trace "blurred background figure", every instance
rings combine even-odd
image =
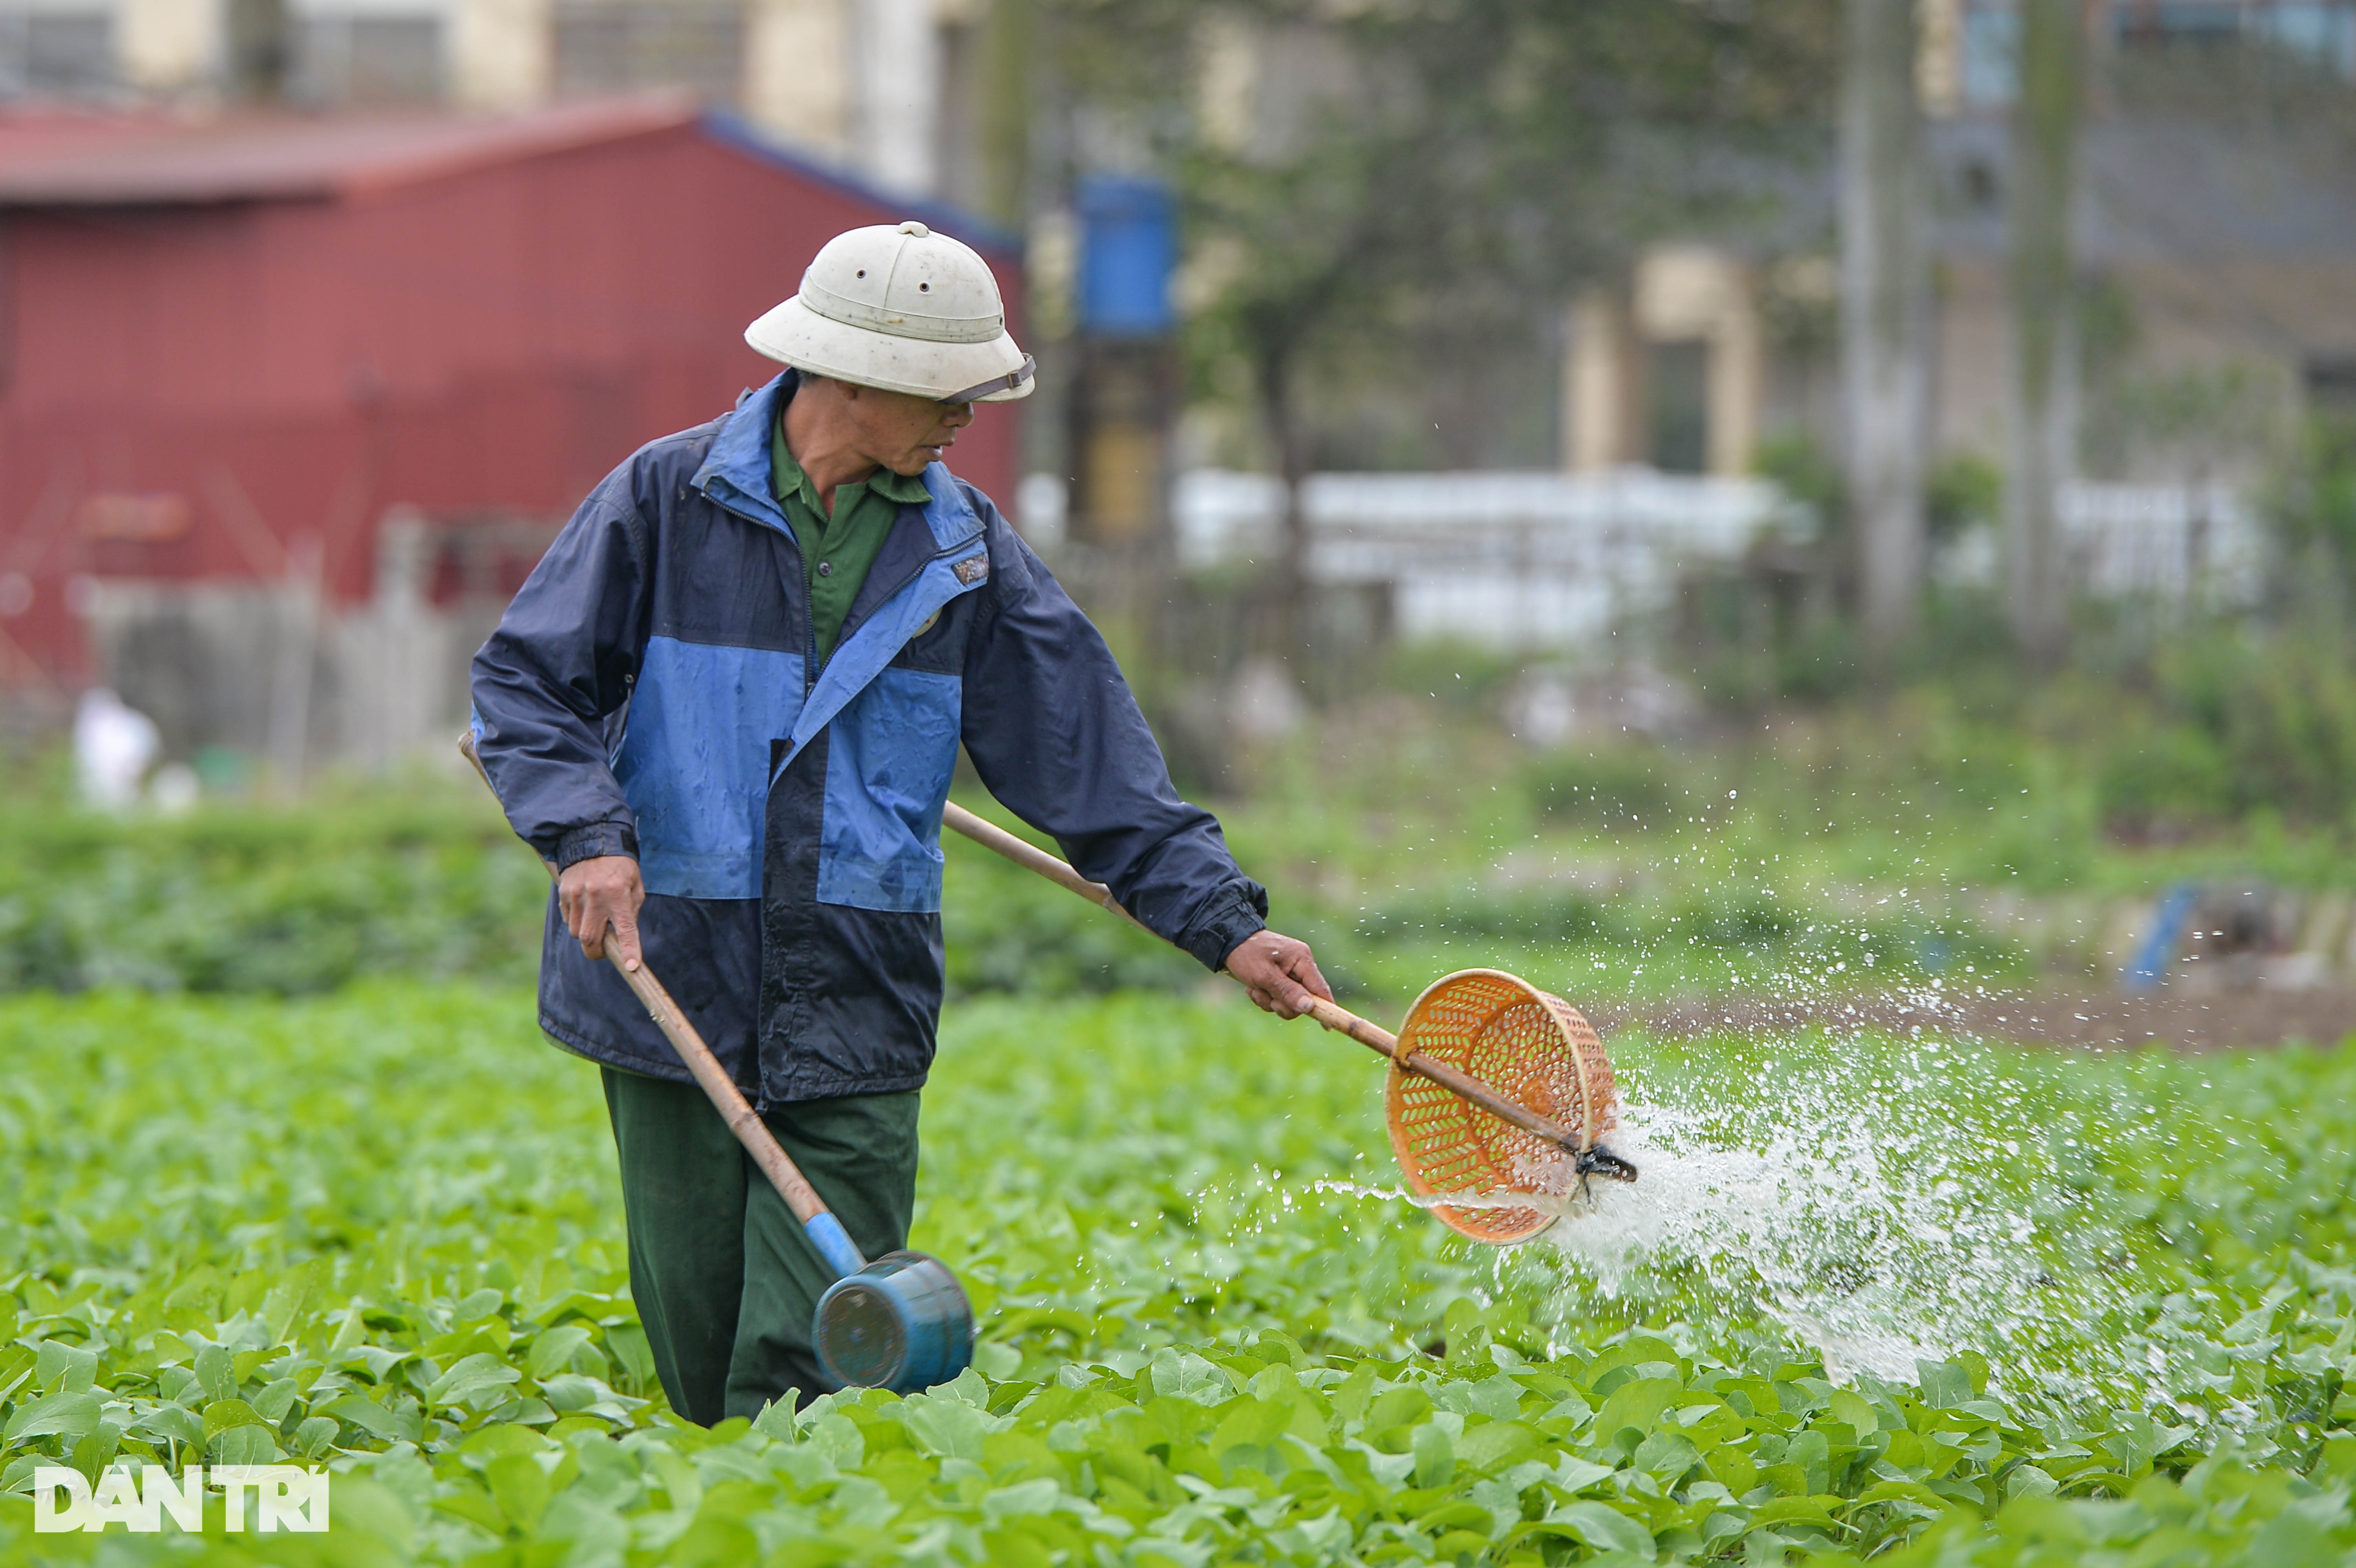
[[[125,810],[139,803],[144,780],[157,753],[160,739],[155,724],[145,715],[123,704],[112,689],[94,687],[82,694],[74,717],[72,740],[77,778],[85,803],[110,810]]]

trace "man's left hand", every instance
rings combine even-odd
[[[1332,1002],[1332,991],[1319,972],[1307,944],[1266,929],[1240,943],[1227,955],[1224,966],[1230,975],[1242,983],[1255,1004],[1282,1019],[1293,1019],[1307,1011],[1313,997]]]

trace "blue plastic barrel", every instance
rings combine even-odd
[[[1082,231],[1077,307],[1082,331],[1104,337],[1152,337],[1168,334],[1175,325],[1169,287],[1178,252],[1176,204],[1170,187],[1159,179],[1129,176],[1090,175],[1078,181],[1075,199]]]

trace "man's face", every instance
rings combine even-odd
[[[861,454],[900,475],[912,476],[922,473],[928,464],[941,459],[956,439],[956,432],[973,421],[971,403],[947,404],[931,399],[860,386],[847,407],[858,432]]]

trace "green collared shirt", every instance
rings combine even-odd
[[[817,487],[787,450],[781,419],[772,438],[773,487],[799,544],[806,570],[812,631],[819,663],[822,666],[830,656],[849,612],[894,525],[900,505],[926,505],[931,496],[921,476],[905,476],[880,466],[863,479],[837,486],[831,517],[820,504]]]

